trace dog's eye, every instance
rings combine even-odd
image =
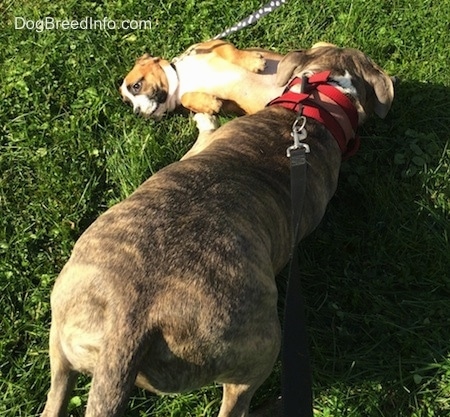
[[[142,81],[139,81],[135,83],[131,86],[131,92],[134,94],[138,94],[140,91],[142,87]]]

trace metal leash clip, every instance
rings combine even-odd
[[[305,128],[306,120],[305,116],[298,116],[293,124],[292,129],[291,135],[294,140],[294,144],[287,149],[287,157],[291,157],[291,151],[303,148],[306,154],[310,152],[310,148],[308,144],[302,142],[307,136],[307,132]]]

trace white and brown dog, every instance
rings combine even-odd
[[[302,103],[305,119],[306,144],[310,147],[306,196],[300,226],[300,238],[311,232],[319,223],[336,188],[342,156],[357,127],[373,112],[384,118],[394,98],[392,80],[364,54],[354,49],[324,46],[288,54],[279,64],[280,84],[293,75],[310,75],[304,93],[298,93],[295,81],[275,104],[254,114],[235,119],[215,131],[207,116],[196,116],[204,119],[206,131],[200,134],[203,145],[184,159],[165,167],[142,184],[130,197],[106,211],[83,233],[56,282],[51,296],[52,320],[50,335],[51,388],[42,417],[60,417],[64,415],[78,372],[87,373],[93,376],[86,411],[86,417],[123,417],[134,384],[157,393],[174,393],[192,390],[216,381],[223,384],[224,393],[219,417],[247,417],[252,396],[271,371],[280,347],[280,333],[275,276],[288,262],[291,244],[290,163],[285,151],[292,143],[292,126],[297,117],[297,101]],[[315,117],[316,113],[329,120],[325,125]]]
[[[198,113],[214,114],[220,112],[225,101],[228,110],[238,114],[251,114],[262,109],[269,101],[280,94],[283,88],[276,85],[275,79],[278,63],[283,55],[261,49],[239,50],[229,43],[221,40],[213,40],[192,46],[173,63],[164,59],[151,57],[147,54],[138,59],[135,65],[125,78],[119,90],[123,100],[132,104],[135,113],[150,118],[159,119],[165,114],[173,111],[180,106]]]

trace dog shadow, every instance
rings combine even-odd
[[[445,398],[443,377],[448,373],[450,331],[448,309],[450,297],[450,247],[448,243],[450,199],[448,176],[450,127],[450,89],[444,86],[403,80],[396,88],[396,97],[390,114],[385,121],[371,120],[361,131],[362,149],[353,159],[343,163],[338,189],[319,228],[300,244],[301,277],[306,303],[316,403],[324,415],[409,416],[412,410],[424,410],[444,416],[445,404],[441,401],[430,402],[430,398]],[[280,294],[284,294],[287,275],[285,270],[277,280]],[[276,415],[273,410],[260,416]]]

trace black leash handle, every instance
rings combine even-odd
[[[310,361],[308,349],[308,342],[304,302],[303,300],[297,252],[297,246],[299,238],[298,234],[306,191],[306,181],[307,169],[306,156],[307,148],[306,145],[290,148],[289,153],[291,161],[291,187],[293,240],[291,252],[291,259],[288,283],[286,294],[282,351],[282,417],[313,417],[312,381]]]

